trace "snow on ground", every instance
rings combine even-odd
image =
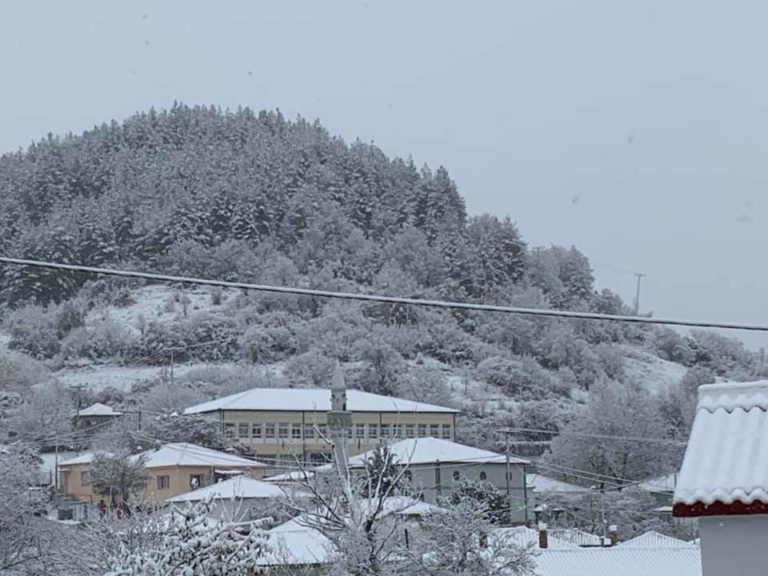
[[[168,366],[120,366],[105,364],[74,368],[68,368],[61,370],[55,374],[64,386],[84,386],[92,391],[97,391],[109,387],[129,392],[134,384],[159,378],[163,373],[168,371]],[[239,365],[230,361],[226,363],[193,363],[174,365],[174,377],[182,377],[195,370],[213,368],[235,369]]]
[[[188,298],[187,311],[188,315],[199,311],[213,312],[220,311],[228,302],[239,294],[239,290],[223,290],[221,294],[221,305],[213,305],[211,291],[200,289],[187,289],[181,290],[164,285],[151,285],[137,289],[132,292],[135,302],[129,306],[121,307],[110,306],[96,309],[88,313],[86,320],[91,322],[103,319],[109,318],[120,324],[135,335],[140,335],[140,327],[143,322],[167,322],[183,318],[183,305],[175,300],[181,294]]]
[[[56,453],[51,452],[49,453],[40,454],[40,458],[42,459],[41,470],[42,475],[41,480],[48,483],[53,483],[57,457]],[[72,451],[64,451],[60,450],[58,454],[58,462],[62,462],[66,460],[80,456],[84,452]]]
[[[679,382],[688,370],[685,366],[656,357],[649,353],[628,347],[623,347],[625,354],[624,367],[627,378],[631,381],[639,383],[650,392],[656,394],[663,392]]]
[[[11,341],[11,336],[8,334],[4,332],[0,331],[0,350],[5,350],[9,349],[10,339]]]

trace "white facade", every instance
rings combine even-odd
[[[702,569],[703,576],[754,576],[768,573],[768,547],[765,542],[768,534],[768,515],[732,515],[730,516],[712,516],[700,518]]]

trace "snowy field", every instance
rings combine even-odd
[[[136,336],[140,335],[140,328],[143,322],[168,322],[183,318],[183,305],[174,298],[182,294],[189,300],[187,307],[187,315],[202,311],[214,313],[223,309],[229,301],[237,296],[240,291],[236,290],[223,290],[221,294],[221,304],[214,305],[211,291],[200,289],[186,289],[182,291],[163,285],[152,285],[133,290],[134,303],[125,307],[109,306],[92,310],[87,317],[87,321],[110,319],[120,324]]]
[[[83,386],[94,392],[109,387],[127,392],[135,384],[159,378],[169,368],[156,366],[148,367],[130,367],[111,365],[95,365],[84,367],[63,369],[55,373],[56,377],[66,386]],[[195,363],[181,364],[174,366],[174,377],[182,377],[193,371],[211,368],[237,369],[239,365],[233,362],[225,363]]]
[[[679,364],[661,359],[650,354],[623,346],[625,352],[624,367],[627,377],[630,381],[637,382],[653,394],[662,393],[680,381],[686,373],[687,368]]]

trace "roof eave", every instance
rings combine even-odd
[[[745,515],[768,514],[768,503],[761,501],[755,501],[750,503],[746,503],[739,501],[735,501],[729,504],[720,501],[716,501],[710,504],[700,502],[696,502],[689,504],[682,502],[675,503],[673,506],[673,516],[684,518],[715,516],[736,516]]]

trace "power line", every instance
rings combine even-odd
[[[497,305],[388,296],[372,294],[343,292],[282,286],[265,285],[134,271],[111,269],[0,256],[0,262],[11,264],[104,275],[135,278],[164,282],[204,285],[283,294],[408,305],[448,309],[455,309],[557,318],[592,320],[658,325],[666,325],[733,330],[768,332],[768,325],[749,324],[712,321],[693,321],[669,318],[656,318],[544,309],[514,307]]]
[[[509,433],[513,433],[517,432],[522,433],[548,434],[554,436],[560,435],[608,440],[615,440],[661,444],[669,444],[682,447],[688,444],[682,441],[672,439],[653,437],[629,436],[595,434],[587,433],[571,432],[563,430],[557,432],[550,430],[530,428],[510,427],[505,429]]]

